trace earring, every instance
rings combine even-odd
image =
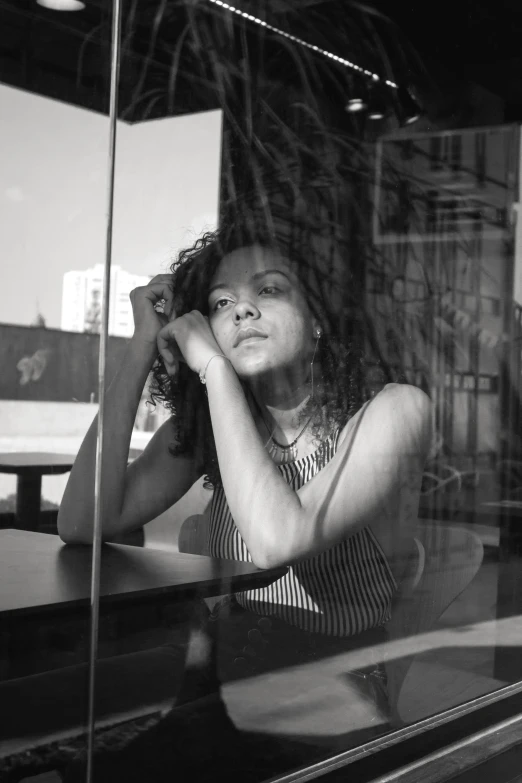
[[[314,400],[314,362],[318,344],[319,340],[322,335],[322,331],[320,327],[315,327],[314,332],[314,336],[316,339],[316,341],[310,367],[311,367],[311,399]]]

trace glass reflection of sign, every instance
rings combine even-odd
[[[373,233],[375,243],[385,243],[403,240],[416,241],[472,237],[478,229],[483,237],[504,238],[510,230],[509,220],[513,197],[513,173],[516,169],[516,135],[512,127],[484,129],[446,132],[423,136],[384,138],[377,143],[374,200]]]
[[[454,388],[454,390],[475,392],[476,391],[484,393],[498,393],[498,376],[482,374],[477,376],[471,373],[447,373],[445,377],[445,388]]]

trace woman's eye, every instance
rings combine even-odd
[[[271,294],[277,293],[278,290],[276,286],[271,285],[267,285],[262,288],[260,293],[264,293]]]
[[[225,298],[220,298],[222,299],[217,300],[214,305],[213,308],[214,311],[220,309],[224,306],[229,303],[229,300]]]

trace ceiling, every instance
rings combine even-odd
[[[434,4],[381,0],[376,0],[375,4],[387,9],[389,14],[422,55],[432,58],[457,76],[471,80],[503,98],[507,106],[508,119],[522,119],[522,0],[438,0]]]
[[[335,53],[404,82],[425,78],[439,80],[443,91],[451,89],[452,80],[471,80],[502,98],[506,106],[505,120],[522,120],[522,2],[518,0],[440,0],[432,4],[382,0],[298,0],[230,0],[232,4]],[[108,108],[110,61],[110,0],[86,0],[86,9],[73,13],[60,13],[39,7],[34,0],[0,0],[0,82],[105,113]],[[171,115],[217,108],[219,101],[203,61],[213,43],[208,37],[189,46],[190,58],[184,49],[176,66],[179,74],[175,91],[167,103],[158,96],[169,78],[176,47],[188,18],[196,11],[235,18],[206,0],[124,0],[120,104],[123,120],[136,121],[167,113]]]

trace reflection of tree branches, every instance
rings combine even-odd
[[[424,295],[419,295],[419,289],[412,285],[409,293],[407,288],[397,303],[403,308],[404,317],[401,321],[395,317],[390,303],[387,313],[378,312],[381,319],[390,318],[394,321],[387,329],[403,334],[403,344],[407,345],[408,332],[418,335],[420,344],[425,343],[425,353],[434,357],[440,356],[442,361],[437,361],[438,366],[445,366],[451,371],[459,357],[469,359],[469,350],[462,345],[460,337],[464,331],[471,339],[479,340],[481,344],[495,349],[502,337],[488,332],[470,315],[465,318],[464,313],[453,303],[455,291],[453,280],[455,264],[463,258],[467,258],[477,274],[476,268],[480,258],[476,245],[476,236],[468,236],[451,223],[451,236],[441,238],[443,242],[431,259],[429,235],[425,237],[420,212],[426,198],[427,183],[416,175],[413,164],[406,167],[397,166],[393,156],[400,157],[401,149],[413,143],[409,140],[400,139],[389,143],[392,149],[389,156],[383,155],[379,181],[385,190],[393,192],[402,181],[408,180],[417,184],[418,194],[410,193],[408,204],[410,222],[404,235],[396,238],[397,249],[393,250],[386,246],[374,255],[374,268],[384,276],[383,280],[390,279],[395,264],[395,274],[403,275],[401,264],[407,259],[409,265],[413,264],[418,277],[424,282]],[[418,314],[407,312],[415,302],[421,304],[425,301],[424,323],[430,323],[431,331],[423,329],[423,315],[420,310]],[[432,233],[446,232],[448,225],[433,223]],[[422,362],[418,346],[413,355],[418,367]],[[409,152],[408,161],[412,156],[412,150],[418,149],[423,156],[426,152],[416,143]],[[457,355],[450,356],[445,348],[451,343]],[[417,234],[420,241],[415,242],[410,239],[409,233]],[[506,186],[496,178],[495,184]],[[480,274],[485,274],[482,266]],[[480,291],[475,295],[481,297]]]
[[[101,39],[101,30],[108,30],[108,25],[105,21],[94,27],[89,33],[85,34],[79,48],[78,60],[77,61],[76,85],[77,89],[81,84],[83,80],[83,74],[84,62],[88,45],[90,43],[95,40],[98,35]]]
[[[431,386],[431,358],[438,360],[457,333],[454,325],[442,310],[442,298],[451,287],[456,254],[471,258],[475,252],[471,240],[458,231],[452,238],[452,252],[437,259],[437,276],[426,260],[426,248],[405,236],[400,249],[392,253],[372,242],[370,189],[375,177],[373,152],[364,145],[363,124],[343,111],[347,100],[361,84],[353,72],[270,30],[260,27],[209,3],[184,0],[162,0],[154,6],[131,0],[125,22],[121,69],[123,74],[122,116],[131,121],[176,114],[181,109],[221,108],[224,119],[221,174],[221,211],[228,222],[249,220],[248,211],[277,234],[282,215],[291,215],[296,231],[325,240],[312,250],[324,257],[324,279],[317,282],[341,290],[341,307],[358,311],[365,300],[364,279],[371,270],[386,276],[407,263],[420,285],[393,304],[385,291],[382,300],[366,298],[361,326],[372,357],[379,362],[389,380],[396,379],[407,361],[425,378],[424,388]],[[373,8],[347,1],[341,10],[327,13],[317,6],[304,10],[296,3],[288,3],[286,13],[276,18],[269,0],[258,11],[285,31],[326,50],[336,52],[390,78],[396,78],[393,63],[410,55],[400,44],[394,49]],[[396,160],[385,159],[382,174],[388,188],[395,189],[407,175]],[[391,361],[380,328],[387,322],[403,352]],[[419,228],[425,184],[411,197],[412,223]],[[396,315],[399,305],[405,311],[402,323]]]
[[[433,471],[425,470],[423,474],[422,496],[426,497],[442,490],[452,483],[456,482],[456,492],[460,492],[462,485],[462,472],[448,465],[444,464],[440,467],[450,475],[443,477]],[[431,480],[431,486],[428,485]]]
[[[498,471],[503,484],[508,489],[514,490],[512,489],[520,490],[522,487],[522,460],[518,459],[503,459],[498,464]]]
[[[132,95],[132,100],[135,100],[139,95],[144,85],[148,70],[151,64],[153,54],[156,47],[157,40],[161,24],[163,20],[167,6],[168,0],[161,0],[155,13],[148,42],[148,47],[147,52],[142,61],[142,68]]]
[[[268,180],[277,178],[288,202],[302,200],[305,189],[316,202],[315,213],[325,218],[324,225],[329,231],[342,213],[339,203],[342,191],[353,172],[360,176],[365,163],[356,143],[360,130],[343,115],[344,130],[328,117],[323,96],[326,88],[338,98],[338,114],[351,90],[353,75],[285,38],[257,27],[254,32],[248,24],[208,4],[187,4],[179,2],[161,3],[150,23],[144,57],[130,98],[122,103],[124,117],[136,119],[174,111],[176,94],[182,95],[188,84],[197,90],[208,89],[224,112],[228,134],[223,147],[223,169],[224,201],[229,207],[238,197],[238,175],[250,184],[242,183],[240,190],[254,192],[268,222],[272,218],[266,210]],[[283,27],[316,43],[345,52],[347,40],[372,59],[375,53],[368,37],[353,35],[353,17],[350,18],[350,37],[343,34],[347,29],[346,13],[332,21],[315,12],[306,17],[289,3],[289,14],[278,21]],[[143,25],[135,1],[131,7],[130,21],[126,26],[126,42],[133,40],[136,50],[139,24]],[[244,167],[238,167],[234,160],[241,149]],[[373,23],[364,20],[361,24],[370,35]],[[168,51],[169,59],[160,65],[163,53]],[[354,202],[349,207],[359,212],[359,204]],[[172,19],[178,22],[173,36]]]
[[[381,179],[382,187],[388,192],[395,194],[400,192],[406,184],[408,192],[408,214],[412,222],[411,230],[402,237],[402,241],[407,244],[409,256],[414,257],[416,252],[417,243],[408,238],[408,233],[417,234],[426,238],[429,230],[425,228],[422,222],[422,215],[416,207],[424,205],[429,200],[428,193],[431,186],[424,180],[416,176],[412,166],[408,172],[389,157],[382,160]],[[454,246],[454,256],[458,250],[465,256],[470,257],[474,255],[473,238],[468,237],[460,231],[452,231],[451,235]],[[408,140],[394,141],[394,147],[407,144]],[[441,232],[441,227],[433,226],[432,229],[436,235]],[[415,145],[414,149],[417,153],[421,148]],[[381,225],[380,230],[387,229]]]
[[[473,487],[477,488],[481,477],[487,476],[492,479],[492,486],[500,487],[498,473],[490,469],[460,469],[452,463],[453,455],[448,454],[441,434],[439,432],[437,440],[432,449],[423,473],[421,491],[421,495],[425,501],[432,499],[439,502],[443,501],[455,511],[456,507],[463,506],[466,502],[466,498],[463,492],[465,488]],[[496,495],[490,499],[497,499]]]

